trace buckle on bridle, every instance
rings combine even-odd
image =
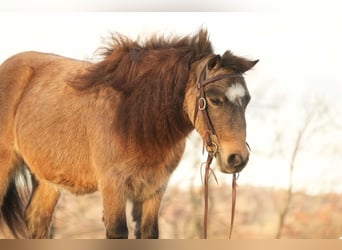
[[[218,153],[219,149],[219,147],[215,142],[211,142],[211,145],[206,145],[206,149],[209,155],[210,153],[213,157],[214,156]]]

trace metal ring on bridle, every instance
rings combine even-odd
[[[204,97],[200,97],[202,98],[199,98],[198,102],[199,108],[199,110],[205,110],[207,105],[206,100]]]

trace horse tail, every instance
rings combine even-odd
[[[30,196],[32,184],[30,181],[30,175],[25,165],[21,165],[23,166],[18,167],[12,175],[9,181],[7,188],[1,207],[1,217],[5,224],[8,228],[15,238],[27,238],[28,234],[27,231],[27,227],[25,221],[25,209],[27,205]]]

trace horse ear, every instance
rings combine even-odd
[[[255,66],[259,61],[260,60],[255,60],[253,61],[249,60],[245,60],[244,66],[243,73],[249,70]]]
[[[221,57],[220,55],[216,55],[214,56],[208,60],[207,67],[209,71],[217,68],[220,67],[221,61]]]
[[[253,60],[255,61],[250,60],[240,57],[233,55],[230,51],[226,51],[222,57],[222,61],[223,67],[225,67],[233,70],[237,72],[238,73],[244,73],[252,68],[259,60]]]

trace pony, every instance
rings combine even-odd
[[[249,154],[246,138],[245,110],[250,98],[243,74],[258,62],[236,56],[228,50],[221,56],[214,53],[207,31],[201,28],[198,32],[184,36],[172,36],[154,35],[144,40],[132,40],[121,34],[113,33],[101,51],[101,60],[94,62],[76,60],[57,55],[37,52],[22,52],[7,59],[0,67],[0,196],[1,220],[10,230],[14,237],[43,238],[51,237],[50,229],[55,208],[63,189],[78,195],[86,194],[98,191],[102,194],[103,218],[107,238],[128,238],[128,230],[126,219],[126,200],[132,201],[132,212],[136,238],[159,238],[158,211],[170,176],[177,166],[183,154],[187,135],[195,129],[204,140],[210,140],[216,147],[215,154],[220,170],[225,173],[236,173],[242,170],[247,163]],[[199,79],[212,81],[197,88]],[[208,121],[214,131],[208,135]]]

